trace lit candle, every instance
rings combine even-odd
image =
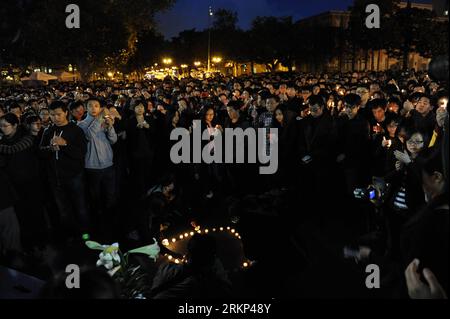
[[[172,238],[172,242],[175,243],[176,241],[176,239],[174,238]]]
[[[185,237],[182,235],[180,235],[179,238],[182,239]]]
[[[175,263],[178,264],[181,262],[177,259],[175,259]]]
[[[163,238],[162,243],[164,246],[168,246],[169,244],[169,243],[168,239],[164,239]]]
[[[184,237],[188,237],[189,235],[190,234],[186,233],[185,232]]]
[[[230,227],[227,227],[227,230],[230,230]]]
[[[171,260],[174,258],[170,255],[168,255],[168,259]]]
[[[193,236],[194,234],[194,232],[190,232],[190,236]]]
[[[208,233],[210,231],[207,229],[205,229],[205,233]]]
[[[213,228],[213,232],[217,231],[216,230],[216,228]]]
[[[248,267],[248,263],[246,262],[244,262],[243,265],[245,268]]]
[[[223,231],[225,229],[222,227],[220,227],[220,231]]]
[[[231,233],[235,233],[235,229],[233,229],[232,228]]]

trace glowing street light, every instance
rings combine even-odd
[[[109,72],[107,73],[108,77],[111,77],[112,78],[114,74],[113,72]]]
[[[164,58],[163,61],[163,63],[168,65],[171,64],[172,64],[172,59],[170,58]]]
[[[184,64],[183,65],[182,63],[181,68],[188,68],[188,65]]]
[[[213,57],[212,61],[215,63],[220,63],[222,60],[222,58],[220,57]]]
[[[201,65],[201,62],[199,61],[195,61],[194,64],[197,68],[198,67]]]

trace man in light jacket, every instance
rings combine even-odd
[[[91,207],[94,216],[98,224],[102,219],[101,225],[105,228],[101,231],[110,233],[112,229],[108,229],[106,221],[111,221],[115,202],[115,172],[113,166],[113,153],[112,146],[117,140],[117,135],[113,126],[113,119],[109,115],[108,110],[103,106],[101,101],[95,98],[92,98],[87,101],[87,107],[88,113],[85,119],[78,123],[79,127],[83,130],[88,143],[85,159],[85,166],[87,174],[88,188],[91,200]]]

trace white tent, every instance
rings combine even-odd
[[[32,80],[37,81],[42,81],[46,83],[51,80],[55,80],[59,79],[55,76],[41,72],[34,72],[28,77],[21,78],[21,81],[28,81]]]
[[[74,73],[70,72],[63,71],[61,72],[57,72],[56,75],[59,81],[64,82],[68,82],[73,81],[80,80],[80,74],[77,72]]]

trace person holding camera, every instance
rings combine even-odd
[[[361,103],[361,99],[359,95],[355,94],[349,94],[344,99],[344,109],[343,113],[346,115],[343,119],[339,141],[339,154],[336,159],[337,163],[341,164],[344,172],[347,194],[352,195],[354,190],[359,187],[363,187],[369,183],[369,174],[367,166],[368,160],[370,141],[369,124],[359,112]]]
[[[133,108],[135,115],[128,119],[126,126],[126,133],[127,139],[126,141],[130,172],[130,177],[131,185],[134,189],[134,194],[139,198],[151,187],[150,181],[151,182],[153,162],[155,154],[156,132],[156,128],[153,117],[145,115],[145,110],[144,101],[137,100],[133,106]]]
[[[113,165],[113,151],[112,146],[117,140],[117,135],[113,126],[114,122],[107,109],[102,105],[102,101],[92,98],[87,101],[88,114],[85,120],[81,121],[78,125],[83,131],[87,140],[87,150],[85,158],[85,166],[87,174],[88,188],[92,204],[91,208],[97,219],[112,220],[111,216],[106,216],[113,214],[112,210],[115,204],[115,171]],[[104,224],[110,224],[101,222],[105,233],[111,233]]]
[[[328,194],[332,179],[332,174],[336,165],[336,154],[335,150],[337,138],[337,126],[334,120],[326,108],[326,103],[322,96],[311,96],[308,100],[310,114],[300,122],[297,143],[297,158],[299,158],[301,165],[301,174],[305,176],[302,180],[304,190],[310,193],[308,197],[317,205],[324,205],[323,200],[320,199],[323,194]],[[327,207],[321,207],[325,211]]]
[[[66,105],[60,101],[53,101],[49,107],[51,120],[54,124],[45,130],[41,139],[39,146],[41,158],[45,164],[49,183],[60,215],[50,220],[57,235],[67,237],[67,228],[73,228],[80,235],[88,231],[90,226],[90,217],[88,213],[85,191],[84,159],[86,152],[86,140],[83,131],[74,123],[68,120],[69,111]],[[75,217],[76,221],[75,228],[72,221]]]

